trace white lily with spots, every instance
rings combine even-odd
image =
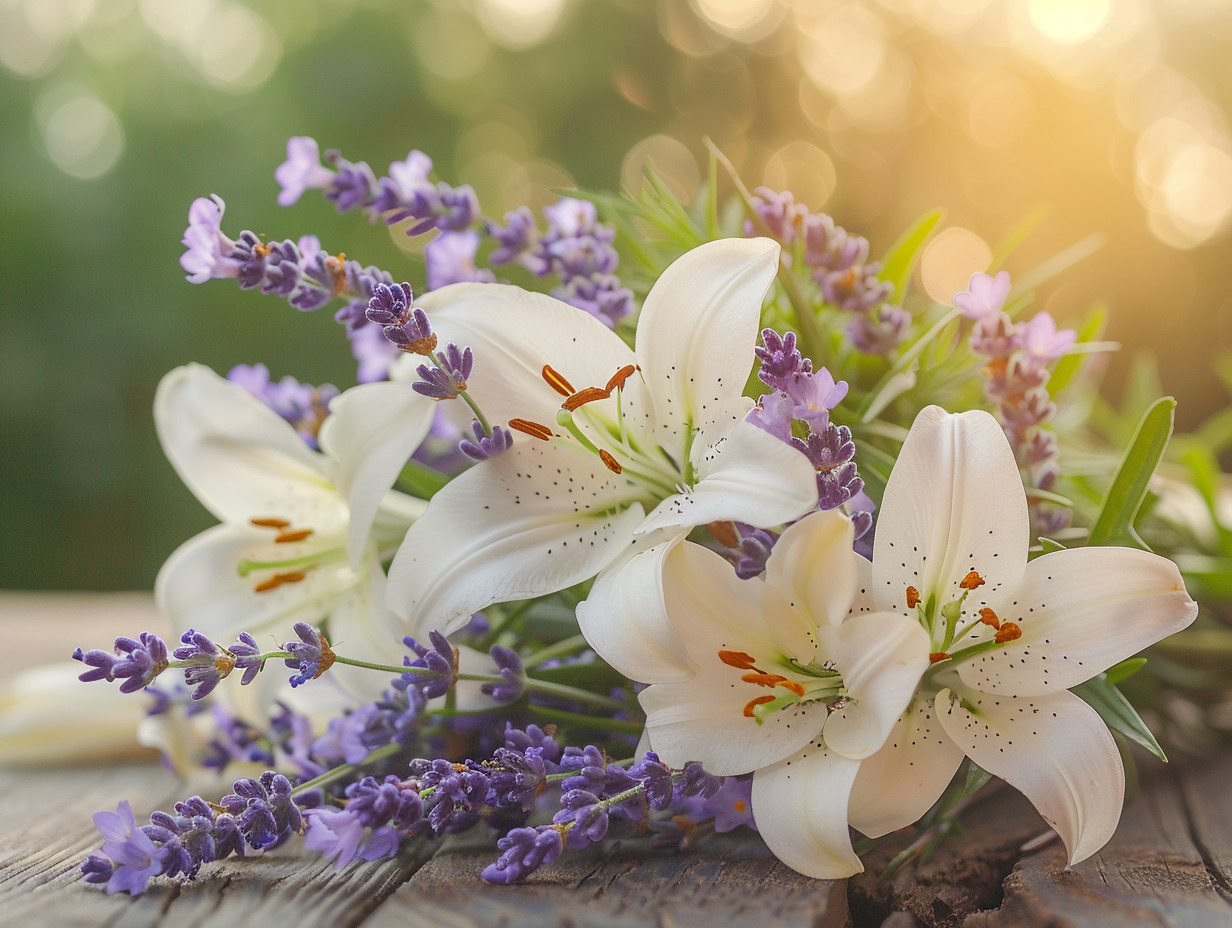
[[[859,613],[867,599],[867,562],[852,551],[853,533],[850,519],[836,512],[817,512],[785,530],[768,559],[764,579],[739,580],[726,560],[700,545],[685,542],[666,558],[663,587],[667,611],[698,670],[684,682],[655,683],[640,694],[649,745],[670,766],[698,761],[717,776],[753,773],[753,811],[760,834],[779,859],[805,875],[831,880],[863,870],[849,840],[847,801],[862,760],[877,752],[896,723],[929,665],[929,637],[914,619],[897,612]]]
[[[1138,549],[1091,546],[1045,554],[1028,562],[1029,529],[1027,501],[1012,451],[996,419],[981,410],[953,415],[931,406],[918,415],[895,464],[879,514],[866,607],[914,616],[930,636],[931,664],[912,703],[891,732],[884,747],[861,765],[847,810],[851,825],[873,838],[915,822],[942,793],[965,756],[1023,792],[1064,841],[1070,865],[1089,857],[1107,842],[1118,824],[1124,796],[1124,769],[1113,737],[1095,710],[1068,690],[1191,623],[1198,612],[1175,565],[1167,559]]]
[[[816,478],[805,456],[744,420],[754,402],[741,394],[754,359],[762,301],[778,270],[778,245],[764,238],[707,243],[682,256],[665,271],[648,294],[639,318],[634,349],[591,315],[550,297],[499,284],[459,284],[430,292],[418,301],[442,340],[472,347],[476,364],[467,388],[490,420],[518,431],[511,450],[470,468],[434,496],[425,515],[411,528],[389,571],[388,602],[417,635],[436,627],[448,633],[485,605],[549,594],[599,574],[586,609],[578,610],[584,632],[607,653],[642,653],[645,679],[688,677],[693,667],[680,663],[680,642],[663,612],[659,569],[668,552],[696,526],[727,519],[768,527],[794,520],[817,505]],[[416,359],[402,360],[400,377]]]
[[[197,363],[169,372],[158,386],[154,407],[156,429],[165,453],[184,483],[221,523],[191,539],[174,552],[161,569],[155,585],[156,602],[178,634],[192,627],[225,647],[243,630],[271,649],[293,637],[291,625],[300,620],[320,627],[353,658],[401,662],[401,637],[384,604],[385,576],[380,564],[427,504],[390,489],[402,466],[430,429],[434,403],[389,383],[362,385],[335,398],[317,436],[322,451],[312,451],[291,425],[248,392]],[[270,705],[285,676],[267,670],[250,687],[220,686],[232,703],[258,712]],[[375,696],[371,686],[386,682],[376,674],[331,674],[358,696]]]

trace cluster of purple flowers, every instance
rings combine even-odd
[[[327,415],[330,401],[339,394],[338,388],[330,383],[317,386],[301,383],[289,375],[276,382],[271,379],[268,368],[264,364],[248,365],[241,364],[232,368],[227,375],[228,380],[241,386],[291,424],[310,447],[317,449],[317,436],[322,423]]]
[[[872,502],[863,492],[863,478],[858,477],[854,444],[849,427],[831,424],[829,414],[847,394],[847,382],[836,382],[826,368],[813,371],[811,359],[803,358],[792,331],[782,336],[769,327],[762,332],[763,345],[754,349],[761,363],[758,376],[773,392],[760,396],[748,420],[805,454],[815,469],[819,495],[819,509],[828,510],[845,507],[853,519],[857,540],[872,527]],[[733,522],[734,537],[719,539],[728,550],[739,576],[746,578],[760,574],[777,536],[772,532]]]
[[[865,354],[886,355],[903,340],[911,323],[912,316],[899,305],[893,303],[894,286],[876,276],[882,271],[881,263],[869,260],[870,246],[867,239],[847,232],[825,213],[812,213],[802,204],[795,203],[790,192],[779,193],[764,187],[758,187],[751,205],[761,224],[783,245],[794,250],[809,269],[825,303],[836,307],[852,315],[846,331],[854,346]],[[746,235],[758,231],[750,219],[745,226]]]
[[[100,851],[93,852],[81,865],[82,877],[90,883],[105,883],[108,894],[123,891],[135,896],[145,891],[151,877],[163,875],[184,880],[194,880],[202,865],[234,854],[243,856],[246,846],[258,851],[282,843],[293,833],[302,833],[304,819],[292,795],[292,784],[284,775],[268,770],[256,779],[243,778],[233,782],[233,792],[214,806],[197,795],[175,804],[173,813],[157,811],[150,816],[150,824],[138,828],[128,801],[120,802],[116,812],[104,811],[95,814],[94,821],[105,842]]]
[[[985,395],[996,404],[998,417],[1016,455],[1019,466],[1026,471],[1032,485],[1041,490],[1051,491],[1060,475],[1059,454],[1055,434],[1045,426],[1058,410],[1048,391],[1049,366],[1076,344],[1077,332],[1058,328],[1049,313],[1041,311],[1027,322],[1016,323],[1002,310],[1011,287],[1009,272],[1001,271],[995,277],[978,272],[971,277],[967,290],[954,295],[953,303],[972,324],[970,348],[984,360]],[[1047,535],[1067,526],[1070,511],[1057,506],[1032,500],[1032,513],[1038,533]]]

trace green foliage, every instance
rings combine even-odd
[[[934,209],[927,212],[913,223],[890,248],[883,259],[883,268],[878,277],[883,281],[894,285],[893,298],[901,303],[906,292],[906,288],[925,244],[945,215],[943,209]]]
[[[1109,681],[1107,673],[1102,673],[1096,677],[1073,688],[1072,692],[1081,698],[1096,711],[1112,731],[1119,732],[1166,763],[1167,757],[1155,738],[1125,696]],[[1122,673],[1119,679],[1125,679],[1127,674]]]
[[[1143,416],[1106,495],[1100,512],[1092,528],[1088,541],[1090,545],[1123,545],[1147,549],[1134,528],[1134,520],[1146,494],[1150,479],[1163,456],[1172,433],[1176,401],[1171,397],[1162,397],[1154,402]]]

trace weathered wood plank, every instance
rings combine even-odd
[[[404,855],[395,860],[355,864],[339,874],[320,856],[293,845],[261,855],[207,865],[196,882],[180,885],[157,879],[142,897],[110,896],[78,879],[78,864],[101,841],[90,820],[94,810],[114,808],[119,798],[129,798],[139,818],[185,794],[169,775],[153,767],[28,773],[0,772],[5,814],[0,827],[0,927],[103,925],[127,928],[218,926],[261,926],[293,924],[300,928],[331,928],[357,925],[422,864],[429,851]]]
[[[1115,837],[1095,856],[1066,871],[1064,850],[1057,843],[1020,861],[1004,883],[1004,901],[998,910],[971,917],[965,928],[1025,928],[1045,925],[1101,928],[1146,925],[1192,928],[1232,925],[1232,910],[1226,890],[1223,896],[1192,837],[1195,823],[1221,851],[1223,864],[1230,862],[1232,801],[1226,790],[1212,794],[1201,807],[1187,805],[1185,783],[1210,779],[1225,783],[1232,772],[1232,755],[1224,754],[1195,769],[1164,773],[1147,785],[1126,809]]]
[[[496,856],[491,842],[473,837],[447,845],[365,921],[364,928],[473,928],[529,926],[583,928],[630,928],[643,925],[684,926],[783,928],[807,925],[817,928],[841,928],[847,924],[846,881],[819,881],[803,877],[777,862],[761,842],[748,836],[741,838],[719,838],[685,854],[649,851],[644,846],[566,853],[554,865],[531,876],[524,884],[497,888],[484,883],[478,874]]]

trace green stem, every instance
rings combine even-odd
[[[528,677],[526,681],[528,690],[558,697],[568,700],[573,700],[616,711],[628,711],[629,705],[624,701],[564,684],[543,680]],[[501,682],[501,677],[488,678]]]
[[[611,733],[637,736],[642,733],[644,726],[642,722],[614,719],[602,717],[583,716],[570,712],[538,706],[531,706],[530,710],[532,714],[553,721],[570,725],[579,725]]]
[[[558,641],[525,658],[523,664],[525,668],[531,669],[558,657],[572,654],[588,645],[584,636],[579,634]]]
[[[524,600],[510,610],[492,627],[484,638],[481,645],[481,650],[488,650],[497,643],[500,636],[519,618],[527,611],[532,604],[532,600]]]
[[[355,764],[344,764],[325,772],[317,777],[296,786],[291,791],[291,795],[296,795],[314,787],[326,785],[344,777],[358,769],[395,754],[402,746],[397,744],[388,744],[372,751],[361,761]]]

